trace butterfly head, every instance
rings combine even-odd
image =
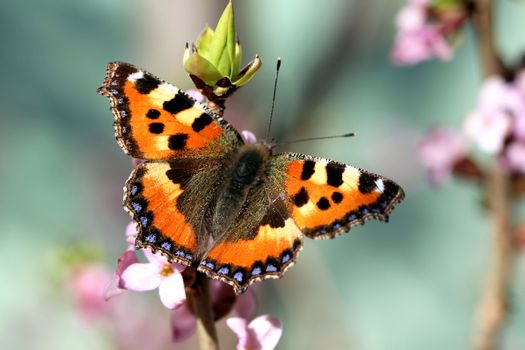
[[[268,140],[264,140],[266,139],[256,142],[265,149],[266,149],[270,156],[271,155],[272,155],[275,148],[277,144],[274,139]]]

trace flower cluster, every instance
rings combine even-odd
[[[121,293],[125,290],[144,291],[158,289],[161,302],[167,308],[171,310],[171,323],[172,339],[177,342],[185,339],[195,332],[196,326],[196,320],[187,302],[184,282],[182,274],[186,266],[170,262],[162,255],[154,253],[147,249],[143,250],[147,262],[140,263],[134,248],[134,243],[137,233],[135,225],[132,221],[127,227],[126,232],[127,250],[119,257],[114,281],[106,292],[106,297],[110,298]],[[211,301],[216,320],[223,317],[233,308],[238,317],[232,317],[227,320],[227,324],[238,337],[238,350],[245,349],[274,349],[281,335],[281,324],[278,320],[268,315],[259,316],[251,321],[255,313],[256,305],[255,297],[251,289],[237,298],[231,286],[218,281],[212,280],[210,286]]]
[[[419,149],[420,160],[427,170],[432,183],[439,184],[444,182],[452,172],[471,177],[482,177],[483,173],[469,155],[468,141],[476,145],[479,150],[486,154],[497,156],[510,172],[520,175],[525,175],[525,69],[517,70],[514,79],[506,80],[500,77],[491,77],[485,80],[480,89],[476,106],[465,118],[462,132],[451,129],[438,129],[431,131],[421,143]]]
[[[446,0],[408,0],[407,4],[400,10],[396,18],[396,28],[397,32],[391,54],[391,58],[394,63],[402,65],[412,65],[435,57],[442,60],[448,60],[453,57],[454,51],[452,44],[454,38],[462,28],[464,22],[468,15],[467,8],[464,1],[458,0],[454,1]]]

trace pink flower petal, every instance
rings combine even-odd
[[[429,59],[432,55],[432,51],[421,38],[419,34],[410,32],[411,33],[399,33],[394,42],[394,46],[391,53],[391,59],[393,63],[401,65],[413,65]]]
[[[122,280],[122,273],[131,265],[139,262],[134,250],[128,250],[122,254],[118,259],[117,268],[115,272],[115,276],[118,282],[118,287],[120,288],[124,288],[124,283]]]
[[[243,318],[239,317],[232,317],[225,320],[228,326],[236,335],[238,339],[237,350],[247,349],[253,345],[251,342],[253,337],[249,335],[248,325],[247,321]],[[254,346],[253,349],[257,349]]]
[[[203,103],[206,101],[206,97],[199,91],[195,89],[190,89],[186,90],[186,92],[190,97],[194,98],[197,102],[202,103]]]
[[[419,160],[427,170],[431,183],[438,185],[446,181],[450,176],[454,166],[457,161],[466,156],[468,149],[466,140],[463,134],[453,129],[434,129],[422,140],[418,146],[418,156]]]
[[[276,347],[279,340],[282,334],[282,327],[281,323],[278,319],[273,317],[269,315],[262,315],[251,321],[248,328],[254,332],[256,338],[261,350],[272,350]]]
[[[504,101],[508,93],[509,87],[505,81],[501,77],[497,76],[493,76],[486,79],[482,85],[479,92],[478,99],[478,105],[480,109],[485,110],[491,111],[496,109],[500,109],[502,105],[502,101]]]
[[[144,255],[149,262],[155,264],[159,266],[161,266],[169,264],[168,259],[167,261],[166,257],[159,253],[154,253],[148,248],[144,248],[143,251]]]
[[[476,142],[480,149],[490,154],[497,154],[502,150],[505,139],[510,132],[511,124],[511,120],[507,114],[499,110],[487,111],[489,110],[478,109],[471,113],[466,119],[464,125],[465,134],[471,138],[475,142]]]
[[[160,283],[159,289],[159,293],[161,301],[165,307],[170,309],[174,309],[180,306],[186,302],[186,298],[183,279],[181,274],[177,272],[174,272]]]
[[[241,134],[246,144],[253,144],[257,143],[257,139],[255,135],[250,131],[246,130],[243,130],[242,132],[241,130]]]
[[[210,280],[210,292],[212,304],[213,309],[215,318],[218,319],[223,317],[227,315],[231,311],[233,306],[236,301],[236,294],[231,286],[221,281],[215,280]]]
[[[234,309],[239,316],[245,319],[252,319],[255,314],[257,308],[257,304],[255,294],[252,289],[248,289],[244,293],[237,297],[237,300]]]
[[[420,29],[424,24],[426,20],[426,11],[425,4],[421,4],[412,2],[408,2],[404,7],[402,7],[399,11],[396,17],[396,26],[398,30],[403,31],[410,31]]]
[[[136,223],[132,221],[127,225],[125,233],[126,239],[126,240],[128,244],[128,250],[134,250],[135,248],[135,241],[137,236],[137,232]]]
[[[115,278],[107,287],[104,293],[104,299],[107,301],[112,298],[125,292],[125,289],[120,288],[119,285],[120,280],[119,278]]]
[[[194,333],[196,326],[196,320],[194,316],[191,312],[186,304],[185,304],[180,307],[174,310],[173,311],[171,317],[171,324],[172,338],[174,342],[179,342],[184,340]]]
[[[431,45],[433,53],[435,56],[443,61],[447,61],[452,59],[454,55],[454,50],[445,38],[441,34],[437,34],[431,41],[430,45]]]
[[[106,269],[105,267],[97,265],[87,265],[75,270],[69,281],[78,307],[81,312],[85,317],[90,318],[104,314],[110,309],[110,304],[105,301],[104,292],[111,279],[111,272]]]
[[[525,174],[525,144],[520,142],[514,142],[507,147],[505,157],[509,167],[514,170]]]
[[[127,267],[123,272],[121,276],[123,282],[122,285],[125,289],[137,291],[141,291],[152,290],[160,286],[162,278],[161,277],[159,268],[156,264],[148,263],[135,263]]]

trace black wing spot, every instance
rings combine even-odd
[[[317,207],[322,210],[326,210],[330,208],[330,204],[327,198],[325,197],[321,197],[317,203]]]
[[[307,180],[311,178],[315,171],[315,161],[310,160],[306,160],[303,164],[303,167],[301,175],[301,180]]]
[[[375,181],[379,178],[375,175],[364,172],[360,174],[359,179],[359,183],[358,188],[361,193],[366,194],[371,192],[377,188]]]
[[[296,207],[301,207],[307,203],[308,203],[309,199],[308,193],[304,187],[302,187],[299,192],[295,194],[292,198],[293,201]]]
[[[202,130],[214,120],[207,114],[203,112],[199,117],[194,120],[192,124],[192,128],[195,132],[199,132]]]
[[[343,179],[342,175],[343,175],[345,169],[344,165],[333,162],[331,162],[326,165],[327,181],[328,184],[335,187],[339,187],[343,183]]]
[[[186,96],[179,92],[179,93],[176,94],[174,98],[170,100],[163,103],[163,109],[168,112],[174,114],[176,114],[182,111],[190,108],[194,106],[194,101],[191,100]]]
[[[168,140],[168,145],[169,149],[174,150],[181,150],[185,148],[188,137],[188,135],[183,133],[181,133],[170,136]]]
[[[158,119],[160,115],[160,111],[159,111],[155,109],[149,109],[147,113],[146,112],[146,117],[150,119]]]
[[[135,87],[138,92],[142,94],[147,94],[158,87],[161,83],[161,81],[157,78],[145,72],[143,77],[135,81]]]
[[[149,125],[149,129],[150,133],[157,134],[161,134],[164,130],[164,124],[162,123],[152,123],[150,124]]]
[[[339,192],[334,192],[331,197],[333,202],[337,204],[340,203],[343,199],[343,194]]]

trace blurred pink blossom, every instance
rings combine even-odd
[[[428,0],[409,0],[405,6],[400,9],[397,15],[395,20],[397,29],[400,31],[405,32],[417,30],[424,26],[427,19],[427,10]]]
[[[519,84],[512,82],[507,82],[497,75],[486,79],[481,88],[478,97],[478,109],[481,109],[489,111],[496,110],[500,110],[508,113],[513,116],[525,113],[525,91],[521,91]]]
[[[500,77],[492,77],[485,80],[479,92],[477,105],[474,111],[470,113],[465,121],[464,128],[466,134],[484,151],[491,154],[496,154],[502,151],[506,139],[512,133],[519,139],[525,139],[525,95],[515,83],[505,81]]]
[[[165,257],[158,254],[153,254],[149,249],[144,249],[144,254],[149,262],[147,263],[133,263],[122,271],[120,288],[129,290],[140,291],[152,290],[158,288],[161,301],[168,309],[175,309],[184,303],[186,299],[183,280],[181,273],[186,266],[174,263],[169,263]]]
[[[436,57],[442,60],[450,60],[454,53],[452,48],[445,39],[434,26],[425,26],[417,30],[406,32],[400,32],[396,37],[393,50],[391,56],[393,62],[400,65],[413,65],[426,60]]]
[[[525,143],[521,142],[512,142],[506,149],[505,155],[505,159],[507,166],[511,169],[525,174]]]
[[[173,310],[171,314],[171,326],[172,340],[175,342],[180,342],[185,340],[195,332],[196,326],[196,319],[194,315],[187,304],[185,304],[180,307]]]
[[[473,140],[478,146],[482,150],[490,154],[496,154],[502,151],[505,139],[510,132],[511,124],[511,120],[508,115],[498,110],[490,111],[480,110],[476,110],[468,115],[464,123],[464,128],[465,134]]]
[[[431,23],[428,17],[428,0],[409,0],[405,6],[400,10],[396,18],[396,24],[397,32],[393,48],[391,54],[391,58],[394,63],[402,65],[411,65],[436,57],[442,60],[450,60],[453,56],[454,52],[441,29],[443,26],[439,23]]]
[[[430,181],[434,184],[441,184],[450,178],[454,164],[466,156],[468,149],[466,140],[460,132],[452,129],[433,129],[420,143],[418,149],[419,160],[427,170]]]
[[[79,310],[83,316],[89,319],[105,314],[110,311],[111,305],[107,303],[104,297],[104,293],[107,287],[111,282],[112,276],[111,272],[101,265],[89,264],[75,269],[70,277],[69,282],[71,288]]]
[[[256,318],[249,323],[246,319],[239,317],[234,317],[227,319],[227,326],[237,335],[238,339],[237,350],[271,350],[276,347],[282,333],[282,329],[281,322],[277,319],[268,315],[263,315]]]

